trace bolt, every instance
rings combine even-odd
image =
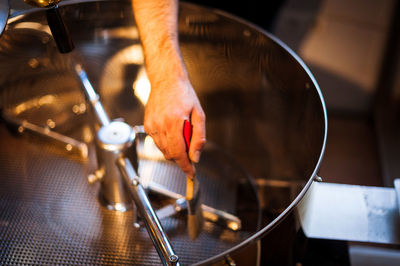
[[[67,144],[65,147],[65,148],[67,151],[71,151],[73,147],[72,146],[71,144]]]
[[[47,119],[46,123],[48,127],[52,129],[56,127],[56,123],[51,119]]]
[[[133,226],[135,229],[139,229],[140,228],[140,224],[136,222],[135,223],[134,221]]]
[[[322,182],[323,181],[321,177],[317,176],[315,176],[314,181],[318,182]]]
[[[88,178],[88,182],[89,184],[93,184],[98,181],[99,181],[103,178],[105,173],[104,170],[105,169],[99,169],[97,170],[96,170],[94,174],[89,174],[87,180]]]
[[[169,257],[169,261],[173,263],[177,263],[179,259],[180,258],[176,255],[174,254]]]
[[[132,178],[132,185],[136,186],[139,185],[139,180],[136,176],[133,180]]]
[[[229,254],[225,257],[225,261],[227,265],[232,266],[236,266],[236,263]]]

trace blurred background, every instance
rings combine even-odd
[[[399,2],[394,0],[325,0],[245,1],[235,2],[229,1],[191,0],[193,2],[223,10],[241,17],[275,35],[299,55],[310,69],[320,86],[327,106],[329,118],[328,142],[320,173],[324,181],[351,184],[381,186],[393,186],[393,179],[400,176],[399,136],[398,121],[400,82]]]
[[[328,136],[326,150],[319,174],[325,182],[373,186],[393,187],[394,179],[400,177],[400,114],[400,13],[399,0],[325,0],[245,1],[238,2],[228,1],[192,0],[193,2],[227,11],[255,24],[276,36],[299,55],[310,69],[319,84],[325,99],[328,113]],[[306,242],[306,255],[301,264],[308,265],[377,265],[397,265],[400,256],[389,249],[383,249],[378,245],[315,239]]]
[[[328,136],[326,149],[319,174],[325,182],[372,186],[393,187],[394,179],[400,177],[400,28],[400,5],[398,0],[306,0],[262,1],[250,0],[237,2],[229,1],[191,0],[193,2],[220,9],[236,15],[260,27],[276,36],[297,53],[310,69],[319,84],[324,97],[328,113]],[[301,264],[308,265],[385,265],[398,265],[399,254],[389,249],[383,249],[378,245],[315,239],[306,242],[306,255]],[[400,247],[390,247],[396,249]]]

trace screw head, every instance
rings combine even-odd
[[[169,259],[170,262],[174,263],[178,262],[179,258],[177,255],[174,254],[170,256]]]

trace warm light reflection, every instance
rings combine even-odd
[[[120,203],[116,203],[114,206],[115,210],[122,212],[125,212],[127,209],[125,205]]]
[[[100,37],[100,35],[103,39],[122,38],[133,39],[137,39],[139,38],[139,34],[137,28],[138,27],[118,27],[120,28],[106,29],[96,29],[95,35]]]
[[[34,7],[41,7],[39,8],[49,7],[53,6],[62,1],[60,0],[24,0],[24,2],[33,6]]]
[[[238,224],[239,223],[233,222],[229,222],[228,225],[228,229],[229,227],[232,231],[236,231],[240,228]]]
[[[34,98],[30,100],[24,102],[16,106],[13,111],[17,115],[22,113],[28,110],[35,108],[39,108],[44,105],[49,104],[51,104],[55,102],[56,98],[54,95],[46,95],[39,98]]]
[[[126,85],[126,74],[127,66],[132,65],[136,65],[142,67],[144,63],[144,58],[142,48],[140,44],[135,44],[119,51],[111,58],[107,62],[104,69],[101,80],[100,90],[103,98],[111,98],[120,92]],[[136,75],[136,72],[131,74]],[[131,78],[136,78],[135,76]]]
[[[40,31],[45,32],[50,35],[51,35],[51,32],[48,26],[37,22],[20,22],[22,23],[18,23],[15,27],[17,29],[32,29]]]
[[[155,144],[153,139],[149,136],[146,136],[144,142],[143,148],[140,153],[139,156],[139,157],[152,160],[165,160],[163,155],[161,151],[159,150]]]
[[[135,96],[140,100],[143,105],[147,105],[146,104],[148,100],[151,89],[151,85],[149,81],[146,73],[143,67],[140,69],[137,79],[134,83],[133,86]]]
[[[94,136],[93,137],[92,131],[89,125],[85,124],[82,129],[82,133],[84,142],[89,143],[93,140]]]

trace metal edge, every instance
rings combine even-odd
[[[193,265],[207,265],[213,263],[230,254],[251,244],[266,235],[274,228],[287,216],[291,213],[308,191],[318,173],[325,152],[328,130],[328,119],[326,106],[322,92],[315,78],[306,64],[293,50],[277,37],[263,29],[257,25],[227,12],[214,8],[203,6],[202,7],[220,15],[241,23],[250,27],[265,35],[284,49],[295,59],[306,72],[314,85],[317,92],[320,98],[320,101],[324,117],[324,136],[321,149],[320,156],[314,169],[314,170],[306,184],[302,190],[286,209],[270,223],[252,236],[245,240],[241,243],[213,257],[195,264]],[[200,5],[184,2],[185,5],[200,6]]]

